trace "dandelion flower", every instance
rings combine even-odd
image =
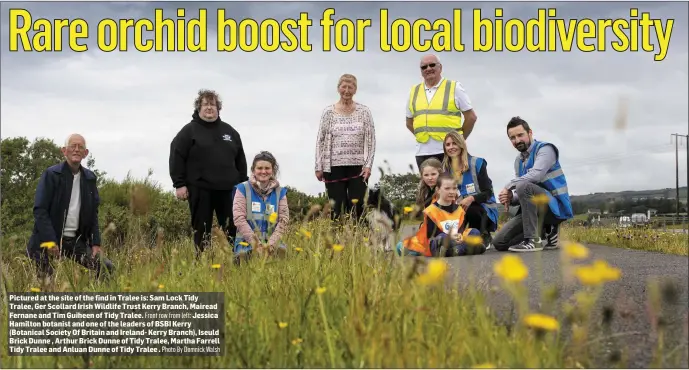
[[[304,249],[300,247],[296,247],[293,249],[297,252],[302,252],[303,250]]]
[[[519,257],[511,255],[505,255],[501,260],[494,264],[494,272],[503,279],[510,282],[520,282],[524,280],[528,275],[528,268],[524,265],[522,261]]]
[[[302,343],[303,341],[304,340],[300,338],[296,338],[292,340],[292,344],[296,346],[297,345]]]
[[[239,243],[239,244],[243,246],[247,246],[250,244],[247,242],[243,241]]]
[[[270,214],[268,220],[271,224],[275,224],[277,222],[278,214],[275,212],[274,212]]]
[[[441,259],[434,259],[429,262],[425,273],[421,274],[417,279],[418,282],[423,285],[427,285],[436,284],[444,280],[448,270],[448,263]]]
[[[407,214],[413,211],[414,209],[413,207],[405,206],[403,210],[405,215],[406,214]]]
[[[530,200],[534,205],[541,206],[549,204],[550,198],[547,194],[543,193],[541,194],[537,194],[533,196]]]
[[[165,286],[163,284],[159,284],[158,287],[158,289],[163,289]]]
[[[477,246],[482,244],[484,239],[477,235],[469,235],[463,240],[470,246]]]
[[[538,329],[546,331],[554,331],[559,329],[559,323],[554,317],[542,314],[536,314],[529,314],[524,318],[524,322],[526,325],[535,329]]]
[[[585,266],[580,266],[576,268],[575,275],[580,282],[584,285],[593,286],[602,284],[606,282],[618,280],[621,275],[621,270],[617,268],[609,266],[604,260],[596,260],[593,264]]]
[[[307,238],[311,238],[312,234],[307,230],[302,228],[300,231],[301,235],[305,236]]]
[[[43,248],[49,249],[53,248],[57,246],[55,242],[50,241],[48,242],[44,242],[40,244],[40,247]]]
[[[332,248],[334,252],[339,252],[343,250],[344,246],[340,244],[334,244],[332,247]]]
[[[581,244],[577,243],[565,243],[563,250],[566,256],[575,259],[584,259],[588,257],[589,253],[588,248]]]
[[[282,329],[286,328],[288,325],[288,323],[286,322],[279,322],[278,325],[279,328]]]
[[[38,288],[33,287],[29,289],[31,290],[29,291],[34,292],[38,292],[42,291]]]
[[[353,199],[351,201],[353,204],[357,204],[359,200],[357,199]]]
[[[320,287],[316,288],[316,293],[320,295],[321,294],[325,293],[326,289],[325,287]]]
[[[214,264],[210,267],[213,269],[220,269],[221,265],[219,264]]]

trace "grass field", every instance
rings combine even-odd
[[[462,289],[448,276],[446,264],[441,260],[422,261],[409,258],[392,258],[373,252],[366,231],[351,225],[335,229],[325,219],[295,226],[287,235],[288,254],[284,260],[255,258],[242,266],[233,265],[227,242],[216,237],[214,249],[195,262],[192,245],[189,241],[167,241],[162,236],[154,249],[132,239],[123,249],[106,251],[118,266],[116,280],[100,285],[94,283],[83,268],[71,262],[60,263],[52,285],[43,285],[36,280],[28,262],[21,254],[22,244],[6,250],[2,257],[3,295],[2,312],[7,310],[7,292],[17,291],[188,292],[220,291],[225,294],[225,355],[221,357],[164,356],[158,357],[78,356],[10,357],[4,344],[0,350],[3,367],[34,368],[107,368],[182,367],[186,368],[281,367],[411,367],[568,368],[597,366],[588,352],[599,334],[587,319],[585,302],[594,302],[605,283],[619,278],[621,272],[602,263],[562,271],[571,274],[580,288],[576,297],[582,304],[568,315],[577,319],[564,320],[563,307],[541,312],[528,312],[523,279],[530,273],[516,255],[507,255],[495,265],[495,273],[503,283],[498,287],[513,295],[515,307],[515,325],[500,322],[484,303],[484,292],[473,290],[470,283]],[[577,240],[606,244],[611,241],[621,246],[623,242],[603,231],[567,229],[564,235]],[[562,250],[564,264],[573,263],[587,254],[585,246],[567,243]],[[681,252],[679,239],[666,235],[652,238],[658,250]],[[635,236],[623,243],[639,249],[651,240]],[[3,344],[7,338],[7,323],[3,314],[2,326]]]

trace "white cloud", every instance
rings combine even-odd
[[[314,23],[310,38],[314,52],[196,53],[104,53],[91,50],[85,53],[39,54],[2,52],[2,108],[3,136],[50,137],[60,144],[71,131],[84,134],[99,167],[120,180],[130,171],[135,176],[145,176],[149,167],[154,170],[155,179],[169,189],[168,162],[170,140],[191,117],[193,101],[198,88],[210,88],[219,91],[226,105],[220,116],[241,133],[249,160],[260,150],[272,150],[281,164],[282,182],[312,194],[325,191],[313,174],[314,148],[320,115],[324,107],[338,99],[334,86],[342,73],[354,73],[359,79],[358,101],[369,106],[374,114],[377,137],[376,168],[387,159],[394,172],[406,172],[414,161],[415,141],[404,125],[404,106],[410,87],[419,81],[418,66],[419,53],[385,53],[378,50],[377,22],[367,32],[367,53],[320,53],[318,17],[312,16]],[[511,179],[515,152],[506,137],[505,126],[511,116],[520,115],[531,123],[537,138],[554,142],[559,148],[572,193],[674,187],[674,146],[670,142],[670,134],[687,132],[687,37],[686,4],[662,5],[662,14],[685,15],[676,19],[670,53],[664,62],[654,63],[649,53],[442,53],[445,76],[461,81],[469,93],[480,118],[469,140],[471,153],[485,157],[496,189]],[[336,6],[338,16],[377,17],[378,4],[333,4],[309,3],[307,8],[293,4],[258,4],[232,4],[236,16],[295,17],[300,10],[319,15],[326,6]],[[64,6],[33,4],[24,6],[36,14],[53,18],[71,15],[95,19],[99,17],[131,17],[152,14],[151,8],[89,3]],[[443,17],[453,4],[387,4],[392,16]],[[613,131],[618,97],[627,96],[630,102],[628,127],[625,132]],[[613,14],[609,4],[585,4],[586,9],[569,4],[557,15],[565,16],[567,10],[591,16]],[[534,4],[510,4],[512,15],[530,17],[536,15]],[[686,154],[680,156],[680,185],[686,177]],[[215,46],[214,26],[210,24],[208,45]],[[217,3],[188,5],[216,9]],[[373,170],[372,184],[379,179],[379,170]],[[8,39],[7,26],[3,24],[2,37]],[[168,3],[168,9],[183,5]]]

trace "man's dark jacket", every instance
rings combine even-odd
[[[40,179],[36,190],[33,210],[34,218],[34,224],[33,233],[27,246],[29,250],[39,248],[41,243],[48,242],[54,242],[60,244],[63,229],[66,219],[70,201],[74,176],[66,161],[50,167],[44,171]],[[92,171],[80,166],[81,178],[80,177],[81,203],[78,228],[76,235],[82,237],[88,246],[100,245],[101,238],[98,220],[98,208],[100,200],[97,188],[97,177]]]

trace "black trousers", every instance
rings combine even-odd
[[[213,190],[202,188],[195,186],[187,186],[189,196],[188,200],[191,214],[191,222],[194,233],[193,239],[198,254],[206,249],[210,242],[212,224],[214,211],[218,222],[229,243],[232,244],[236,235],[236,227],[233,221],[233,190]]]
[[[437,158],[442,164],[442,162],[444,158],[444,153],[441,153],[437,154],[429,155],[415,156],[418,170],[420,171],[421,167],[421,164],[426,160],[430,158]]]
[[[86,244],[83,237],[69,237],[63,236],[62,241],[61,256],[73,260],[90,270],[95,272],[98,279],[111,277],[114,272],[115,268],[113,263],[103,255],[92,257],[92,248]],[[44,278],[53,275],[54,269],[50,260],[48,250],[44,248],[33,248],[28,250],[29,257],[33,260],[37,268],[39,278]],[[103,273],[102,267],[107,268],[107,274]]]
[[[324,179],[326,182],[326,190],[328,198],[334,201],[331,216],[333,220],[338,219],[343,212],[348,213],[353,209],[355,210],[355,216],[358,221],[363,213],[364,204],[363,203],[365,194],[368,186],[362,177],[356,177],[362,172],[362,166],[336,166],[331,168],[331,172],[324,172]],[[351,203],[353,199],[359,200],[356,204]]]
[[[495,227],[492,221],[488,216],[486,210],[478,203],[474,202],[467,208],[465,217],[467,221],[467,227],[474,228],[480,231],[481,235],[485,235],[490,233],[489,226]]]

